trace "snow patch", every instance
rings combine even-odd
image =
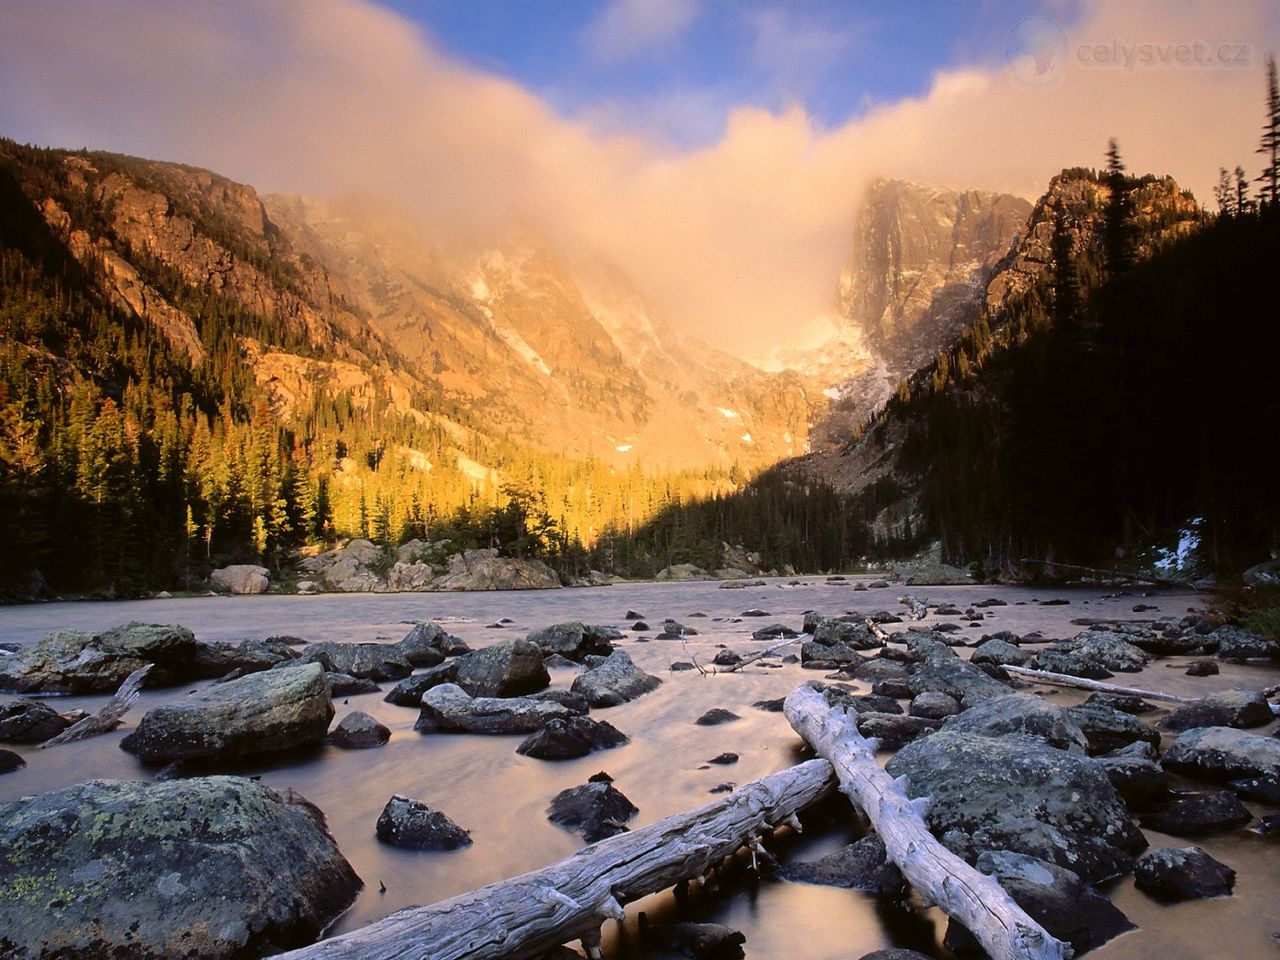
[[[490,295],[490,291],[486,282],[482,279],[476,279],[471,282],[471,290],[473,298],[478,301],[485,301],[489,299]]]
[[[622,445],[617,445],[615,448],[616,451],[620,453],[624,453],[628,452],[633,449],[633,444],[624,444]]]
[[[735,419],[740,417],[740,414],[736,411],[722,407],[717,407],[717,409],[721,415],[728,419]]]
[[[741,440],[746,443],[754,442],[752,436],[749,432],[745,433],[741,436]]]

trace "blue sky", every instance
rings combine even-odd
[[[385,6],[421,25],[443,50],[473,66],[511,79],[537,94],[563,116],[662,136],[683,148],[700,146],[718,140],[730,109],[747,105],[778,111],[798,101],[818,123],[833,128],[877,105],[925,93],[936,70],[962,65],[991,63],[1001,56],[1008,32],[1025,18],[1041,14],[1045,5],[1027,0],[980,0],[883,2],[744,0],[570,0],[553,4],[540,0],[386,0]],[[1053,16],[1067,22],[1076,14],[1071,4],[1053,3]]]

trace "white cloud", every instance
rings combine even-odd
[[[645,56],[677,42],[693,24],[698,12],[697,0],[613,0],[584,32],[582,39],[587,48],[600,63],[611,65],[625,63]]]

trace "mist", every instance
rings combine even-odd
[[[1002,53],[937,73],[919,97],[874,105],[840,126],[823,126],[798,103],[776,112],[745,104],[730,110],[722,137],[691,150],[664,141],[639,123],[630,133],[613,110],[607,129],[557,113],[531,90],[452,58],[416,25],[364,0],[312,0],[306,3],[0,1],[0,134],[45,145],[107,149],[206,167],[269,192],[382,194],[420,219],[429,237],[495,238],[512,223],[529,224],[564,247],[606,258],[626,270],[681,329],[742,355],[762,352],[829,307],[840,267],[848,254],[857,202],[869,179],[880,174],[949,187],[1009,191],[1034,200],[1063,166],[1100,166],[1108,137],[1116,136],[1131,172],[1171,175],[1206,203],[1220,166],[1256,168],[1255,150],[1263,116],[1265,54],[1280,44],[1280,13],[1150,0],[1123,5],[1093,3],[1073,20],[1059,19],[1066,56],[1044,75]],[[1208,60],[1179,60],[1177,44],[1186,46]]]

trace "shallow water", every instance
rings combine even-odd
[[[324,747],[267,762],[247,763],[225,771],[258,776],[269,786],[295,789],[325,811],[333,835],[366,886],[333,931],[347,931],[406,906],[427,903],[549,864],[580,848],[578,836],[546,821],[545,808],[555,793],[605,769],[640,811],[633,828],[708,801],[710,788],[725,781],[740,783],[783,769],[806,755],[782,715],[754,710],[752,701],[783,696],[802,682],[823,675],[794,665],[711,676],[668,672],[671,661],[687,659],[678,641],[643,642],[629,631],[620,645],[643,668],[664,678],[662,688],[632,703],[594,713],[632,737],[627,746],[556,764],[516,755],[517,738],[414,733],[417,711],[387,704],[378,693],[337,702],[337,720],[352,708],[366,710],[393,730],[391,742],[381,749],[350,751]],[[731,591],[712,583],[632,584],[544,592],[216,598],[53,604],[0,608],[0,639],[30,642],[52,629],[101,629],[132,619],[186,624],[202,638],[223,641],[291,633],[307,640],[398,641],[414,620],[439,619],[475,648],[571,618],[627,628],[623,613],[634,608],[655,628],[671,616],[700,631],[688,648],[707,664],[721,643],[745,654],[760,649],[750,631],[776,621],[798,628],[805,609],[835,614],[848,609],[900,611],[901,586],[855,593],[852,584],[811,577]],[[605,930],[609,957],[665,957],[639,945],[635,917],[643,909],[653,921],[686,917],[727,923],[745,932],[747,957],[770,960],[849,958],[886,946],[910,947],[941,957],[946,920],[940,913],[840,889],[742,878],[694,896],[681,908],[668,891],[629,907],[627,921]],[[1241,831],[1195,842],[1239,874],[1233,898],[1165,907],[1135,889],[1129,878],[1106,891],[1140,928],[1091,953],[1102,960],[1211,957],[1274,958],[1280,864],[1276,839]],[[1153,618],[1203,606],[1197,595],[1168,593],[1143,600],[1159,610],[1134,615],[1135,596],[1102,597],[1102,591],[982,587],[911,588],[914,595],[963,607],[991,595],[1008,601],[971,633],[1041,630],[1047,638],[1073,636],[1072,617]],[[148,692],[120,729],[106,736],[45,751],[18,746],[29,766],[0,778],[0,802],[96,777],[149,778],[156,774],[117,747],[147,706],[184,696],[189,688]],[[472,831],[474,845],[448,854],[406,851],[379,844],[373,833],[378,813],[393,792],[420,798]],[[1223,664],[1220,677],[1188,678],[1177,668],[1187,658],[1169,658],[1115,682],[1189,695],[1230,686],[1259,688],[1280,681],[1280,670]],[[831,852],[860,833],[852,816],[831,821],[818,816],[802,838],[780,834],[782,854],[807,860]],[[712,707],[729,707],[742,719],[717,727],[698,727],[692,721]],[[699,769],[707,759],[727,750],[741,755],[737,765]],[[104,697],[62,698],[57,705],[96,709]],[[1148,834],[1153,845],[1185,846],[1194,841]],[[575,671],[552,671],[553,686],[568,687]],[[1066,705],[1085,695],[1061,689],[1050,696]],[[750,608],[769,610],[770,617],[734,619]],[[1043,606],[1032,601],[1065,597],[1068,605]],[[502,616],[515,622],[499,630],[486,626]]]

